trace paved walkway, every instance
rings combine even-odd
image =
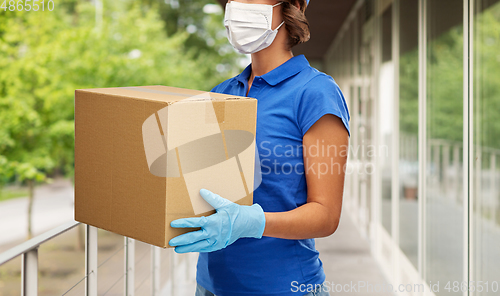
[[[35,194],[33,206],[32,226],[33,236],[39,235],[49,230],[74,219],[74,190],[69,180],[61,179],[57,179],[51,184],[46,184],[35,187]],[[0,251],[2,245],[25,241],[27,236],[27,227],[28,221],[27,217],[28,205],[28,197],[22,197],[0,202]]]
[[[337,231],[331,236],[326,238],[316,239],[316,247],[319,251],[320,255],[326,275],[326,280],[330,287],[335,284],[335,292],[329,294],[361,296],[369,295],[388,296],[393,295],[390,293],[385,293],[381,292],[377,293],[368,291],[366,287],[360,287],[359,284],[373,285],[374,289],[377,284],[382,287],[389,285],[375,260],[371,255],[368,241],[362,238],[346,211],[344,211]],[[340,287],[345,287],[340,290]]]
[[[359,287],[359,281],[374,285],[378,284],[383,285],[387,283],[377,264],[371,256],[368,242],[361,237],[346,211],[344,211],[339,227],[332,236],[316,240],[316,246],[320,253],[329,286],[349,288],[349,290],[337,291],[330,294],[359,296],[366,295],[374,295],[374,293]],[[73,220],[73,205],[74,195],[71,183],[66,180],[57,180],[52,184],[37,187],[35,193],[33,228],[36,235],[69,221]],[[27,198],[20,198],[0,203],[0,253],[5,250],[25,240],[27,224]],[[115,254],[116,250],[123,247],[121,237],[117,237],[114,242],[105,249],[106,238],[102,237],[100,241],[101,248],[99,257],[104,259],[112,256],[116,263],[108,263],[100,268],[100,280],[114,282],[116,275],[115,271],[123,268],[123,250]],[[182,296],[193,296],[193,279],[192,275],[185,279],[173,280],[178,283],[175,294]],[[142,272],[139,263],[136,267],[137,282],[143,282],[144,289],[150,285],[147,279],[145,283],[141,279],[149,274],[149,267],[145,265]],[[138,260],[148,254],[149,248],[146,244],[136,243],[136,255]],[[187,264],[177,265],[187,269],[180,274],[193,274],[196,258],[192,257]],[[162,266],[167,270],[170,265],[169,250],[162,250]],[[162,295],[169,295],[171,290],[170,285],[163,286],[166,282],[165,273],[162,277]],[[116,283],[116,295],[122,294],[123,283]],[[106,275],[106,266],[111,267],[113,271],[109,279]],[[77,281],[75,276],[75,280],[66,279],[64,286]],[[106,285],[107,295],[115,295],[114,289],[109,290]],[[175,255],[177,259],[183,261],[187,258]],[[351,284],[356,285],[356,289],[350,290]],[[390,294],[375,293],[377,295],[390,296]],[[150,261],[144,258],[143,262]]]

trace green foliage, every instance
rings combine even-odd
[[[400,129],[405,134],[417,136],[418,134],[418,85],[419,74],[418,61],[418,48],[400,57],[400,103],[399,101],[400,109]]]
[[[474,117],[478,119],[474,123],[474,129],[475,143],[488,147],[500,149],[500,121],[497,119],[500,111],[500,26],[500,4],[497,3],[485,11],[475,18],[475,25],[476,29],[474,33],[475,66],[474,73]]]
[[[447,32],[439,37],[429,41],[428,46],[427,79],[427,129],[428,137],[435,139],[444,139],[453,141],[462,142],[463,136],[463,29],[462,25],[451,29]]]
[[[427,68],[427,133],[430,138],[462,142],[463,134],[463,30],[462,26],[458,26],[435,38],[428,41],[427,53],[428,57]],[[500,108],[500,4],[496,4],[478,15],[475,19],[474,48],[474,91],[473,95],[474,105],[474,142],[484,147],[500,149],[500,123],[497,119]],[[402,133],[417,135],[418,131],[418,50],[416,49],[401,56],[400,63],[400,127]]]
[[[0,110],[0,185],[16,178],[21,181],[26,179],[42,181],[56,169],[71,177],[74,172],[74,90],[82,88],[111,87],[145,85],[166,85],[196,89],[207,90],[241,70],[235,66],[238,56],[232,51],[228,50],[222,24],[222,14],[203,14],[203,6],[213,1],[205,0],[191,0],[192,9],[183,3],[178,8],[166,7],[165,1],[103,1],[102,20],[91,1],[71,0],[58,4],[52,12],[0,12]],[[197,28],[196,32],[186,32],[190,22]],[[160,2],[164,10],[159,10]]]
[[[462,141],[463,133],[463,56],[463,36],[461,27],[457,27],[428,42],[427,55],[428,53],[427,70],[427,136],[435,139],[444,139],[452,141]],[[418,48],[400,56],[400,127],[403,134],[418,135],[418,96],[418,70]]]

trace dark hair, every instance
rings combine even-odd
[[[305,15],[305,10],[307,5],[306,0],[282,0],[282,16],[285,23],[285,27],[289,34],[288,44],[289,48],[301,43],[307,42],[310,38],[309,24]],[[300,6],[300,9],[297,7]]]

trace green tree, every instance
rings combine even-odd
[[[202,7],[210,2],[205,0],[191,1],[197,9],[176,18],[176,29],[168,33],[169,19],[161,16],[156,5],[134,1],[103,1],[102,22],[96,24],[96,10],[92,2],[72,0],[58,6],[51,12],[6,12],[0,10],[0,99],[0,182],[18,181],[26,183],[33,189],[35,183],[47,181],[56,170],[71,178],[74,173],[74,90],[82,88],[111,87],[158,84],[204,90],[209,90],[214,86],[240,70],[236,65],[237,55],[231,50],[227,50],[228,44],[224,34],[221,13],[205,14]],[[189,19],[197,29],[187,31]],[[33,193],[30,189],[30,202],[33,198]]]
[[[486,10],[481,12],[475,19],[474,48],[475,57],[474,62],[474,115],[476,118],[474,125],[475,142],[479,145],[496,149],[500,149],[500,121],[498,121],[498,117],[500,110],[500,57],[499,53],[500,43],[500,4],[497,3]]]
[[[427,112],[429,120],[428,125],[428,134],[431,138],[462,142],[463,132],[463,30],[462,26],[457,26],[428,42],[428,62],[427,66],[428,76],[427,81],[428,85]],[[475,141],[479,146],[500,149],[500,123],[497,119],[500,108],[500,69],[499,63],[500,33],[500,5],[497,4],[479,13],[475,19],[474,48],[474,113]],[[400,97],[400,104],[401,112],[406,115],[400,117],[401,131],[410,134],[416,134],[418,127],[418,60],[418,50],[416,49],[401,56]]]

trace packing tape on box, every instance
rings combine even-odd
[[[209,99],[210,101],[211,97],[209,93],[202,93],[199,95],[194,96],[190,94],[187,94],[175,92],[169,92],[152,89],[147,88],[143,87],[121,87],[121,89],[123,89],[142,92],[149,93],[160,94],[172,96],[175,96],[186,97],[187,99],[200,100],[198,99],[205,100]]]
[[[154,175],[160,177],[183,177],[188,191],[195,215],[214,210],[199,194],[200,188],[206,188],[234,202],[246,196],[260,185],[261,179],[260,163],[255,144],[255,137],[251,132],[240,130],[221,130],[219,125],[224,115],[217,114],[212,101],[206,99],[209,93],[196,96],[191,96],[184,100],[176,102],[161,109],[148,117],[144,122],[142,128],[144,147],[149,170]],[[218,109],[225,108],[221,104]]]

